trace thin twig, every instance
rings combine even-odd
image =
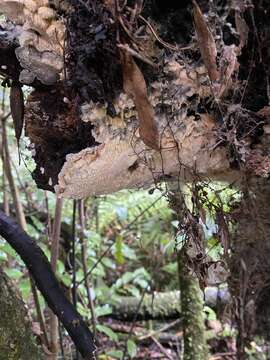
[[[218,360],[222,357],[231,356],[236,356],[236,353],[234,352],[225,352],[223,353],[217,353],[213,355],[208,359],[211,360]]]
[[[118,44],[117,47],[129,53],[133,56],[144,62],[149,65],[156,68],[159,66],[147,58],[145,57],[141,54],[137,52],[128,46],[128,44]]]
[[[48,350],[50,347],[50,345],[48,336],[46,328],[44,316],[42,311],[41,308],[38,296],[38,293],[33,280],[31,276],[30,278],[30,282],[31,290],[33,295],[35,306],[37,313],[37,318],[41,328],[42,332],[41,336],[40,337],[43,344]]]
[[[138,340],[144,340],[150,337],[155,336],[158,334],[167,330],[181,322],[181,319],[178,319],[172,322],[173,323],[168,324],[161,328],[155,331],[150,332],[150,333],[139,337]]]
[[[170,360],[174,360],[173,358],[166,350],[161,344],[155,337],[151,336],[151,338],[158,347],[162,353],[166,356],[166,358]]]
[[[85,279],[85,286],[87,295],[88,303],[88,307],[90,310],[91,314],[91,318],[93,329],[93,333],[95,338],[96,332],[96,318],[93,299],[91,294],[90,289],[89,277],[86,276],[87,272],[87,243],[84,235],[85,223],[84,201],[80,199],[79,204],[79,217],[80,231],[81,253],[82,263],[83,267],[83,271]]]
[[[88,277],[99,264],[102,260],[109,252],[113,246],[114,244],[114,242],[112,242],[107,248],[100,256],[96,262],[83,278],[83,279],[78,282],[76,286],[78,287],[79,286],[85,281],[85,277]],[[158,198],[145,209],[137,216],[126,226],[122,229],[122,232],[125,231],[129,230],[133,224],[151,208],[159,201],[163,198],[165,194],[163,192]]]
[[[73,199],[73,207],[72,226],[72,299],[75,309],[77,309],[77,296],[76,277],[76,219],[77,201]],[[79,355],[76,347],[76,355],[75,360],[78,360]]]
[[[123,353],[122,360],[125,360],[126,352],[127,354],[128,340],[129,340],[131,336],[137,319],[138,313],[143,302],[144,297],[146,293],[147,288],[145,287],[143,290],[141,297],[140,302],[139,302],[135,312],[133,320],[128,334],[127,338],[125,342],[125,347]]]
[[[51,266],[53,271],[56,272],[58,256],[59,256],[59,245],[61,226],[61,219],[63,202],[63,198],[56,198],[55,211],[54,221],[53,226],[51,241]],[[50,350],[52,354],[51,360],[56,360],[58,352],[58,320],[55,314],[50,310]]]
[[[139,15],[139,18],[147,25],[154,36],[158,42],[164,46],[165,47],[173,51],[178,51],[178,47],[170,44],[161,39],[154,29],[152,25],[141,15]]]

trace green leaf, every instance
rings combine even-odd
[[[5,273],[6,273],[8,277],[14,280],[16,280],[20,279],[23,275],[23,274],[20,270],[16,269],[5,269]]]
[[[82,317],[87,317],[89,314],[89,309],[80,303],[78,303],[77,308],[78,312],[79,310],[80,315],[84,316]]]
[[[104,268],[105,267],[101,264],[98,264],[100,265],[96,266],[92,273],[92,275],[103,278],[103,276],[104,278],[106,274]]]
[[[18,256],[16,252],[9,244],[6,243],[0,246],[2,247],[0,248],[2,252],[3,251],[6,254],[11,256],[12,257],[16,257]]]
[[[113,358],[118,359],[122,359],[123,355],[123,351],[117,350],[112,350],[110,351],[106,354]]]
[[[208,320],[217,320],[217,318],[216,314],[214,310],[207,306],[204,306],[204,311]]]
[[[7,254],[3,253],[5,252],[0,252],[0,261],[3,262],[1,261],[6,261],[7,259]]]
[[[118,341],[118,337],[116,333],[110,328],[109,327],[104,325],[98,324],[96,327],[98,331],[103,333],[108,336],[111,340],[116,341]]]
[[[170,274],[175,275],[177,272],[177,264],[176,262],[172,262],[168,264],[167,264],[162,267],[162,270]]]
[[[106,267],[114,270],[116,267],[115,262],[111,259],[107,257],[104,257],[102,260],[102,262]]]
[[[127,217],[128,213],[127,208],[126,208],[122,206],[117,206],[115,210],[117,215],[119,218],[119,219],[123,221],[127,219]]]
[[[95,307],[95,313],[97,317],[108,315],[112,313],[112,311],[111,307],[107,304],[106,305],[100,306]]]
[[[64,284],[65,285],[68,287],[71,285],[72,281],[71,276],[66,273],[64,274],[62,274],[60,278],[61,278],[61,280]]]
[[[123,239],[121,235],[117,235],[116,237],[115,250],[115,256],[116,262],[120,265],[122,265],[124,262],[124,258],[122,248],[122,243]]]
[[[133,340],[129,339],[127,343],[127,347],[128,353],[131,358],[135,357],[137,352],[137,346],[135,342]]]
[[[24,301],[28,301],[31,293],[31,290],[30,283],[29,279],[21,279],[18,284],[19,288],[20,291],[24,300]]]

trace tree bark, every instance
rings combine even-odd
[[[15,287],[0,268],[0,360],[37,360],[41,359],[41,354],[35,342],[30,323],[24,304]]]
[[[188,250],[194,246],[195,241],[201,255],[204,251],[204,237],[200,231],[200,224],[194,220],[194,213],[189,210],[185,202],[186,200],[182,191],[179,183],[174,183],[168,196],[171,208],[174,212],[174,218],[179,221],[178,230],[185,229],[182,234],[184,238],[182,246],[177,252],[178,274],[181,297],[180,302],[183,332],[184,349],[183,356],[184,360],[208,360],[208,349],[206,341],[205,322],[203,308],[203,301],[202,292],[199,285],[199,281],[194,272],[190,267],[190,262],[192,258]]]
[[[270,193],[268,179],[257,179],[246,179],[242,184],[242,192],[243,196],[235,206],[233,214],[236,222],[235,230],[232,235],[232,251],[229,262],[230,266],[230,272],[229,285],[234,301],[235,309],[235,317],[237,322],[238,334],[237,344],[238,354],[237,358],[241,360],[246,358],[245,348],[256,335],[262,336],[269,341],[270,327],[270,308],[268,299],[270,295],[269,280],[270,227],[269,215]]]
[[[181,312],[183,321],[184,343],[184,360],[208,360],[208,348],[206,342],[203,306],[202,293],[200,288],[198,279],[191,274],[187,268],[186,254],[185,250],[181,250],[178,254],[179,279],[181,295]]]

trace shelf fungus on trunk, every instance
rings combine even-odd
[[[232,7],[238,39],[229,34],[230,44],[216,35],[211,22],[203,14],[209,10],[204,1],[183,2],[179,5],[165,4],[161,1],[147,0],[143,9],[138,1],[131,1],[123,6],[113,6],[113,1],[37,0],[22,0],[14,1],[0,0],[1,9],[16,25],[16,40],[15,53],[20,65],[18,78],[21,83],[31,85],[34,89],[26,101],[24,121],[27,135],[30,139],[33,154],[37,167],[33,174],[38,187],[55,191],[59,196],[77,198],[114,192],[124,188],[138,188],[169,179],[187,181],[194,178],[234,179],[241,176],[239,169],[246,166],[257,144],[261,143],[266,117],[258,112],[266,105],[266,86],[264,82],[252,78],[249,85],[238,74],[240,69],[242,75],[248,68],[247,57],[248,27],[242,15],[247,10]],[[265,69],[256,61],[258,73],[264,77]],[[250,97],[253,85],[258,87],[258,96]],[[241,99],[240,93],[247,94],[247,99]],[[237,163],[237,171],[232,169],[233,162]],[[263,162],[268,154],[261,153]],[[204,52],[204,44],[208,44],[208,50]],[[218,26],[225,30],[222,21]],[[192,20],[192,5],[195,22]]]
[[[195,114],[191,109],[192,98],[196,104],[201,96],[207,96],[208,88],[199,83],[204,80],[204,68],[200,68],[201,74],[193,70],[189,75],[185,67],[176,62],[169,62],[165,70],[170,78],[170,87],[164,87],[160,81],[152,82],[149,98],[155,112],[155,120],[158,127],[160,150],[154,150],[146,146],[140,138],[138,116],[133,100],[123,92],[114,103],[116,116],[112,117],[107,114],[106,106],[93,103],[83,103],[79,108],[79,117],[76,111],[76,100],[69,99],[62,89],[54,89],[46,94],[36,92],[31,95],[26,106],[26,125],[27,133],[35,147],[35,158],[39,167],[35,172],[37,183],[41,183],[41,178],[51,182],[58,194],[65,197],[81,198],[91,194],[99,194],[110,193],[125,188],[141,187],[165,179],[179,177],[187,180],[194,176],[215,176],[221,179],[230,168],[225,149],[220,147],[214,150],[216,140],[213,134],[215,123],[207,113]]]
[[[16,55],[22,68],[19,77],[20,82],[27,85],[31,85],[36,79],[45,85],[52,85],[60,79],[60,74],[63,68],[63,48],[65,29],[64,23],[57,15],[56,11],[51,7],[50,0],[19,0],[15,1],[5,0],[0,0],[0,11],[8,17],[16,26],[14,33],[17,39],[18,45],[15,50]]]
[[[208,176],[223,172],[229,169],[229,163],[226,159],[225,149],[211,150],[215,141],[212,134],[214,123],[206,114],[202,114],[199,120],[195,120],[194,116],[187,116],[187,111],[185,105],[183,110],[179,109],[178,114],[170,119],[164,114],[156,115],[160,137],[161,151],[151,149],[144,144],[139,135],[137,113],[131,100],[122,94],[115,108],[119,110],[119,115],[114,118],[107,117],[105,108],[93,109],[88,105],[82,106],[82,120],[92,124],[94,138],[100,145],[84,149],[78,153],[67,155],[65,163],[58,176],[58,184],[56,188],[57,193],[63,196],[79,198],[91,194],[95,195],[114,192],[126,188],[133,188],[145,186],[170,178],[180,177],[187,180],[196,173],[202,176]]]

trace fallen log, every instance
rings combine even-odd
[[[138,312],[137,316],[137,320],[144,320],[175,319],[181,317],[180,300],[179,302],[180,295],[180,291],[172,291],[168,292],[155,292],[152,294],[146,294],[138,311],[138,305],[140,301],[140,298],[132,297],[120,297],[118,301],[112,304],[112,313],[108,315],[109,317],[120,320],[132,321],[136,313]],[[227,288],[207,287],[205,290],[205,305],[215,309],[218,307],[223,307],[229,302],[230,296]]]

